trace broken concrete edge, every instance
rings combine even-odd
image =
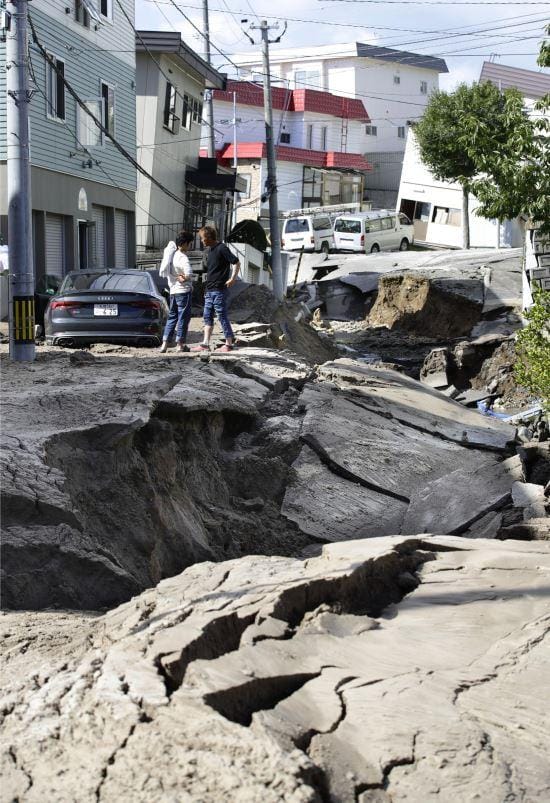
[[[473,549],[464,539],[429,534],[420,536],[393,536],[323,545],[321,556],[316,558],[288,560],[290,576],[280,578],[275,589],[272,584],[254,587],[253,600],[246,602],[248,589],[232,586],[233,571],[247,559],[234,559],[216,567],[224,570],[224,577],[217,587],[213,607],[208,607],[208,598],[196,605],[184,597],[178,603],[168,595],[171,610],[178,604],[184,607],[174,621],[164,621],[162,606],[164,588],[168,591],[186,579],[186,574],[195,571],[193,567],[160,583],[154,591],[157,601],[154,607],[136,610],[140,597],[134,598],[105,615],[102,639],[113,640],[109,636],[109,623],[122,620],[126,611],[130,622],[136,622],[127,633],[119,633],[119,638],[132,638],[138,635],[146,650],[147,660],[152,660],[162,680],[169,698],[186,680],[187,668],[196,661],[211,660],[237,649],[246,631],[269,618],[283,622],[291,631],[300,625],[305,615],[323,604],[336,607],[339,612],[363,611],[368,616],[377,618],[387,606],[398,602],[418,585],[418,579],[413,585],[400,579],[405,572],[411,575],[427,560],[432,560],[435,552]],[[336,564],[327,577],[324,567],[327,562]],[[269,566],[270,558],[261,558],[260,562]],[[368,558],[362,557],[366,549],[370,553]],[[374,591],[368,585],[372,579]]]

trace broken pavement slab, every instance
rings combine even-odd
[[[467,409],[436,391],[400,373],[375,366],[367,366],[356,361],[344,358],[322,365],[318,371],[322,378],[335,382],[340,389],[355,390],[358,396],[378,409],[380,414],[436,436],[467,446],[502,451],[514,440],[515,428],[496,419],[489,424],[475,411]]]
[[[507,798],[545,800],[550,784],[546,747],[550,734],[541,703],[547,671],[547,576],[550,569],[550,546],[541,542],[505,542],[426,536],[363,540],[324,546],[322,555],[305,561],[253,556],[220,564],[198,564],[92,622],[76,616],[72,645],[67,614],[46,614],[39,628],[26,630],[26,650],[18,649],[14,630],[19,614],[6,614],[2,621],[8,645],[3,731],[3,793],[27,801],[76,799],[80,801],[189,799],[215,803],[227,799],[277,803],[384,798],[411,803],[445,803],[464,789],[464,800],[476,797],[494,803]],[[167,644],[180,657],[179,674],[172,683],[158,671]],[[266,626],[263,639],[252,643],[246,635],[249,626],[271,620],[283,623]],[[58,616],[65,617],[63,640],[43,638]],[[399,588],[412,573],[417,587]]]
[[[473,470],[460,468],[426,485],[411,502],[404,517],[401,533],[423,533],[432,532],[437,529],[450,534],[460,534],[488,513],[504,506],[511,498],[514,486],[522,487],[523,472],[520,457],[514,456],[506,460],[482,465]]]
[[[514,429],[499,422],[485,426],[485,419],[412,380],[388,369],[372,368],[353,361],[343,359],[322,366],[317,370],[320,376],[335,383],[336,389],[328,382],[304,386],[299,401],[305,412],[301,428],[302,450],[292,466],[293,470],[283,501],[282,513],[307,534],[320,541],[335,541],[388,534],[438,531],[450,533],[465,531],[488,512],[503,506],[510,498],[512,484],[522,477],[519,457],[501,462],[498,453],[513,436]]]

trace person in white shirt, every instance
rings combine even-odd
[[[176,350],[182,352],[189,351],[186,342],[188,328],[191,316],[192,302],[192,289],[193,273],[186,252],[190,250],[194,237],[190,232],[182,231],[174,241],[169,242],[164,251],[163,257],[159,271],[160,276],[167,279],[170,290],[170,310],[163,336],[163,342],[159,352],[163,353],[167,351],[168,342],[176,329]]]

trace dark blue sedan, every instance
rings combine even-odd
[[[150,273],[141,270],[125,269],[124,270],[78,271],[69,273],[64,279],[58,291],[51,299],[46,309],[44,318],[46,342],[51,345],[77,347],[94,343],[123,343],[144,346],[160,345],[168,311],[168,305]]]

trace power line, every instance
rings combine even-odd
[[[332,27],[337,27],[354,28],[362,30],[383,30],[408,33],[445,33],[446,29],[441,30],[435,29],[422,29],[395,27],[377,25],[368,25],[328,20],[320,20],[278,16],[270,14],[268,19],[308,24],[328,25]],[[226,11],[220,8],[215,8],[209,7],[211,11],[240,17],[249,12],[245,10]],[[157,6],[164,5],[174,5],[170,0],[144,0],[144,2],[153,3]],[[181,8],[200,10],[201,7],[189,4],[180,3],[177,5]],[[521,18],[524,16],[532,16],[535,14],[501,18],[501,21]],[[466,26],[459,27],[474,27],[474,23]]]
[[[392,42],[375,46],[383,49],[393,50],[393,46],[397,46],[401,47],[413,45],[427,44],[444,39],[469,37],[475,35],[483,35],[495,30],[503,30],[510,27],[519,27],[523,25],[537,26],[541,23],[545,23],[547,18],[545,16],[534,19],[521,23],[514,23],[504,26],[495,26],[488,28],[471,31],[465,31],[464,33],[452,32],[445,36],[428,39]],[[320,58],[344,56],[341,50],[336,50],[327,52],[307,54],[301,58],[297,57],[294,59],[300,61],[313,60]],[[400,58],[392,59],[392,63],[403,63],[411,59],[411,55],[415,57],[415,61],[413,66],[419,66],[418,56],[423,57],[429,62],[434,58],[434,54],[413,54],[404,52]],[[491,39],[502,36],[512,36],[511,31],[504,34],[490,34],[488,39]],[[248,62],[239,65],[239,69],[260,62]],[[373,69],[371,66],[357,68],[362,70]],[[291,60],[281,54],[280,59]],[[539,29],[533,27],[533,31]],[[518,32],[519,35],[525,32]],[[393,53],[388,53],[388,55],[393,55]],[[464,45],[465,41],[460,44]]]

